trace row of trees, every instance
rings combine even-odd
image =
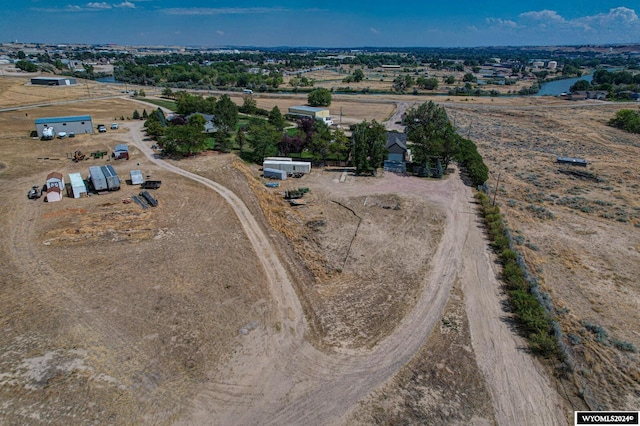
[[[630,93],[640,91],[640,74],[634,74],[626,70],[616,71],[612,72],[604,69],[600,69],[594,72],[591,83],[586,80],[579,80],[569,88],[571,92],[595,90],[607,91],[611,99],[626,100],[630,99]]]

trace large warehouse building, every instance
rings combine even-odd
[[[68,77],[35,77],[31,79],[31,84],[34,85],[60,86],[68,86],[77,84],[76,78]]]
[[[91,116],[68,116],[66,117],[61,117],[39,118],[35,119],[36,130],[38,137],[42,138],[44,128],[53,127],[55,135],[60,132],[65,132],[68,134],[73,131],[75,134],[94,133]]]

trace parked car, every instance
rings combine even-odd
[[[107,131],[106,127],[104,126],[106,125],[100,124],[97,126],[98,132],[103,133]]]
[[[119,127],[118,123],[112,123],[111,125],[111,129],[114,130],[119,128]]]

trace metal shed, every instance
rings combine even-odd
[[[56,132],[65,132],[68,134],[72,132],[76,134],[90,133],[94,133],[91,116],[67,116],[63,117],[57,117],[39,118],[35,119],[36,130],[39,138],[43,138],[43,132],[46,127],[53,127]]]
[[[64,178],[62,174],[58,172],[52,172],[47,176],[46,180],[46,184],[47,190],[52,187],[56,187],[60,189],[61,190],[65,187]]]
[[[100,166],[90,166],[89,169],[89,179],[95,191],[104,191],[108,189],[106,179]]]
[[[62,193],[61,188],[57,187],[49,187],[48,189],[47,187],[46,197],[46,201],[49,202],[54,202],[61,201],[62,199]]]
[[[286,180],[287,176],[287,172],[284,170],[275,169],[269,168],[264,168],[263,170],[263,174],[264,178],[269,178],[273,179]]]
[[[113,157],[116,159],[129,159],[129,154],[128,145],[124,144],[118,144],[114,149]]]
[[[120,181],[118,176],[114,168],[110,165],[104,165],[106,166],[101,166],[101,170],[105,177],[107,185],[109,191],[115,191],[120,189]]]
[[[76,78],[68,77],[35,77],[31,79],[31,84],[34,85],[60,86],[68,86],[77,84]]]
[[[130,173],[131,184],[134,185],[139,185],[143,183],[144,181],[143,175],[141,171],[139,170],[131,170]]]
[[[87,194],[87,191],[85,183],[80,173],[70,173],[69,176],[70,185],[73,198],[80,198],[82,193]]]

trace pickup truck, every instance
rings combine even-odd
[[[103,133],[107,131],[106,127],[104,126],[106,125],[101,124],[100,123],[97,127],[99,133]]]

